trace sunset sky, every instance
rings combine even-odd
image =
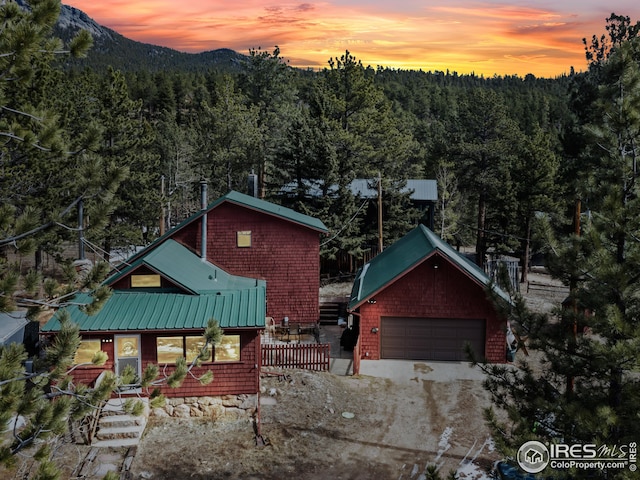
[[[464,74],[474,72],[485,76],[533,74],[538,77],[553,77],[569,72],[572,65],[577,72],[586,68],[582,39],[605,33],[606,18],[612,13],[629,16],[634,23],[640,19],[640,2],[636,0],[531,0],[527,1],[417,0],[325,0],[321,1],[219,0],[63,0],[64,4],[80,9],[99,23],[131,39],[193,53],[226,47],[247,55],[250,48],[260,48],[271,52],[276,44],[293,67],[326,68],[328,59],[342,55],[347,50],[365,65],[389,67],[396,69],[448,70]]]

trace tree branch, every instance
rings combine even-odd
[[[5,246],[32,235],[56,225],[56,221],[52,220],[40,226],[23,233],[2,239],[0,239],[0,246]],[[65,215],[81,201],[84,197],[84,195],[81,195],[74,200],[61,214],[61,217]]]

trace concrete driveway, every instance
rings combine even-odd
[[[398,381],[410,381],[427,380],[439,382],[445,382],[455,380],[475,380],[480,381],[484,380],[484,375],[478,367],[472,367],[469,362],[413,361],[415,360],[361,360],[360,367],[360,374],[375,377],[392,379]],[[320,342],[331,344],[331,361],[330,370],[334,375],[349,376],[353,374],[353,351],[346,351],[340,347],[340,337],[344,330],[336,325],[322,325],[320,331]]]
[[[471,380],[482,381],[485,377],[479,367],[474,367],[468,362],[447,362],[425,361],[399,360],[361,360],[360,367],[360,374],[365,375],[382,378],[388,378],[397,381],[412,381],[427,380],[439,382],[444,382],[458,380]]]

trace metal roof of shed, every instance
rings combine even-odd
[[[480,285],[490,285],[491,281],[484,271],[471,262],[424,225],[420,225],[378,255],[359,270],[354,281],[348,307],[350,309],[356,308],[370,298],[410,270],[437,252],[449,260]],[[509,302],[508,296],[494,284],[493,289],[503,298]]]
[[[438,201],[437,180],[419,179],[409,179],[406,184],[401,190],[402,194],[410,192],[410,199],[416,201]],[[351,182],[349,186],[353,194],[365,198],[377,198],[378,194],[376,187],[369,184],[377,185],[377,179],[356,179]]]
[[[191,293],[214,293],[218,291],[250,288],[265,284],[264,280],[259,280],[248,277],[243,277],[229,274],[221,268],[201,258],[179,243],[171,239],[167,239],[166,241],[135,261],[125,269],[115,274],[105,281],[106,284],[111,285],[131,273],[142,265],[146,266],[169,279]]]
[[[410,199],[414,201],[429,201],[433,202],[438,200],[437,181],[430,179],[409,179],[406,184],[401,190],[402,193],[410,193]],[[354,179],[348,186],[352,194],[364,198],[377,198],[378,194],[377,189],[377,179]],[[321,184],[311,181],[304,181],[305,188],[310,196],[315,197],[319,197],[323,196],[323,190]],[[286,185],[282,188],[282,192],[290,194],[296,191],[297,184],[293,182]],[[337,190],[337,185],[333,185],[328,188],[328,193],[334,196]]]
[[[122,291],[115,291],[99,312],[93,315],[86,315],[78,305],[67,307],[73,322],[78,324],[81,332],[141,331],[204,329],[211,318],[216,319],[222,328],[264,328],[266,312],[266,290],[264,286],[250,289],[223,291],[216,294],[192,295]],[[56,315],[42,328],[42,332],[54,332],[60,330],[60,323]],[[91,295],[79,294],[73,302],[84,304],[91,302]]]
[[[10,312],[0,312],[0,345],[4,345],[9,343],[16,337],[19,332],[23,331],[29,321],[26,317],[28,313],[25,311],[14,311]]]

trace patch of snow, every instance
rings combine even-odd
[[[446,427],[441,436],[438,445],[439,448],[435,461],[436,463],[440,458],[451,446],[449,440],[453,432],[453,427]]]
[[[456,479],[463,480],[493,480],[491,476],[477,465],[472,462],[468,462],[457,469],[456,474]]]
[[[474,463],[477,458],[485,448],[489,451],[494,451],[495,445],[491,437],[487,437],[481,446],[476,450],[471,459],[467,459],[474,450],[478,441],[474,442],[474,443],[460,463],[460,465],[457,469],[456,474],[457,474],[456,478],[462,480],[491,480],[492,478],[490,475]]]

